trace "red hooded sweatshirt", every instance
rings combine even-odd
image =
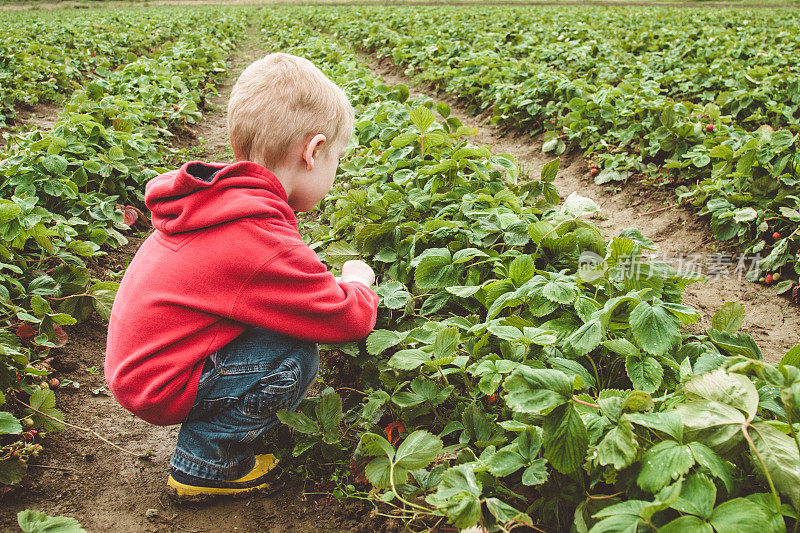
[[[353,341],[367,336],[375,325],[378,296],[362,282],[338,282],[298,234],[297,222],[282,185],[268,169],[248,161],[231,165],[191,162],[147,182],[145,196],[155,230],[138,249],[123,278],[112,309],[108,330],[105,375],[111,390],[121,405],[146,421],[160,425],[180,423],[192,408],[205,357],[234,340],[248,327],[260,327],[308,341],[331,343]]]

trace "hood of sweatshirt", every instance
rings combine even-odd
[[[272,172],[262,166],[246,160],[229,165],[218,163],[206,163],[191,161],[176,170],[155,177],[145,185],[145,202],[152,215],[152,224],[158,230],[168,234],[183,233],[221,224],[245,217],[267,217],[282,218],[297,228],[297,221],[294,213],[287,203],[287,195],[282,185]]]

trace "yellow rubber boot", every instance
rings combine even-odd
[[[173,495],[179,499],[188,500],[196,500],[214,496],[233,496],[261,490],[269,489],[276,476],[278,461],[272,454],[263,454],[255,456],[255,464],[252,470],[243,476],[235,480],[229,481],[206,479],[189,475],[173,469],[167,481],[168,487],[174,491]]]

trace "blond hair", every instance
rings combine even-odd
[[[309,136],[321,133],[328,138],[323,149],[328,149],[353,131],[354,111],[344,92],[307,59],[284,53],[272,53],[250,64],[242,73],[233,87],[228,105],[228,127],[231,145],[237,158],[251,160],[270,168],[281,163],[292,147],[306,140]]]

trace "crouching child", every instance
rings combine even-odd
[[[140,246],[122,280],[109,321],[105,373],[110,389],[121,405],[146,421],[159,425],[181,424],[167,484],[179,497],[194,498],[215,495],[233,495],[269,487],[277,462],[273,454],[255,455],[254,442],[277,423],[276,411],[296,408],[316,378],[319,360],[316,342],[335,343],[365,338],[375,325],[378,297],[369,287],[376,281],[371,267],[360,261],[348,261],[336,279],[299,235],[295,212],[312,210],[330,189],[353,129],[353,110],[343,91],[307,60],[278,52],[255,62],[242,73],[232,91],[228,107],[230,141],[236,160],[233,164],[190,162],[149,181],[144,192],[155,230]]]

